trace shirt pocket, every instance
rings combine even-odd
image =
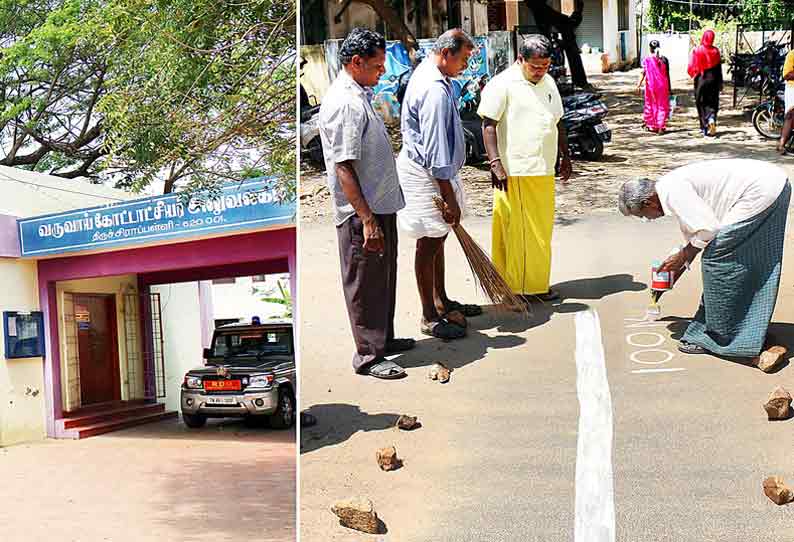
[[[511,117],[512,125],[510,132],[511,140],[508,144],[508,157],[515,159],[528,159],[540,157],[544,154],[544,144],[547,140],[548,135],[554,128],[554,119],[552,114],[546,110],[545,105],[538,102],[538,97],[533,94],[528,93],[516,98],[516,108],[514,113]]]

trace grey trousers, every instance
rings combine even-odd
[[[358,373],[365,371],[367,367],[385,355],[386,344],[394,338],[394,327],[398,237],[397,233],[396,214],[376,215],[384,236],[384,256],[364,250],[363,224],[356,214],[337,227],[343,289],[356,350],[353,356],[353,368]]]

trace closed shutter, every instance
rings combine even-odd
[[[584,0],[583,20],[577,30],[577,42],[580,47],[584,44],[588,44],[592,47],[596,47],[603,52],[603,11],[602,0]]]

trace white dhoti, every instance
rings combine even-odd
[[[398,176],[405,200],[405,207],[397,213],[398,227],[407,235],[414,238],[430,237],[437,238],[447,235],[450,230],[450,225],[445,222],[441,213],[434,202],[434,196],[441,196],[437,180],[424,168],[406,156],[401,152],[396,162]],[[462,216],[465,211],[465,200],[461,180],[457,174],[451,182]]]
[[[788,82],[785,86],[784,97],[784,105],[786,113],[794,107],[794,85],[789,85]]]

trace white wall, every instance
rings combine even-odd
[[[18,359],[5,359],[4,341],[0,340],[0,446],[46,438],[43,358]],[[7,285],[0,290],[0,310],[5,311],[39,311],[37,268],[35,262],[0,259],[0,284]]]
[[[632,62],[637,59],[637,45],[636,6],[633,0],[628,1],[628,30],[619,30],[619,16],[618,12],[619,4],[618,0],[603,0],[602,6],[603,22],[603,51],[606,57],[602,62],[602,69],[613,69]],[[621,53],[621,35],[625,36],[625,48],[626,52],[625,59]]]
[[[185,373],[192,368],[203,366],[202,352],[201,311],[199,300],[199,286],[197,282],[183,283],[155,286],[151,288],[152,293],[160,293],[164,342],[164,357],[166,388],[165,406],[169,410],[180,410],[180,389]]]
[[[94,184],[83,178],[66,180],[62,178],[12,167],[0,166],[0,213],[20,217],[33,216],[98,205],[103,205],[137,197],[136,195],[99,184]],[[69,186],[69,191],[63,191],[64,186]]]
[[[690,51],[690,39],[689,34],[643,34],[640,54],[643,59],[650,54],[648,43],[654,39],[660,42],[661,53],[669,59],[671,75],[673,80],[684,80],[688,79],[687,68]]]

